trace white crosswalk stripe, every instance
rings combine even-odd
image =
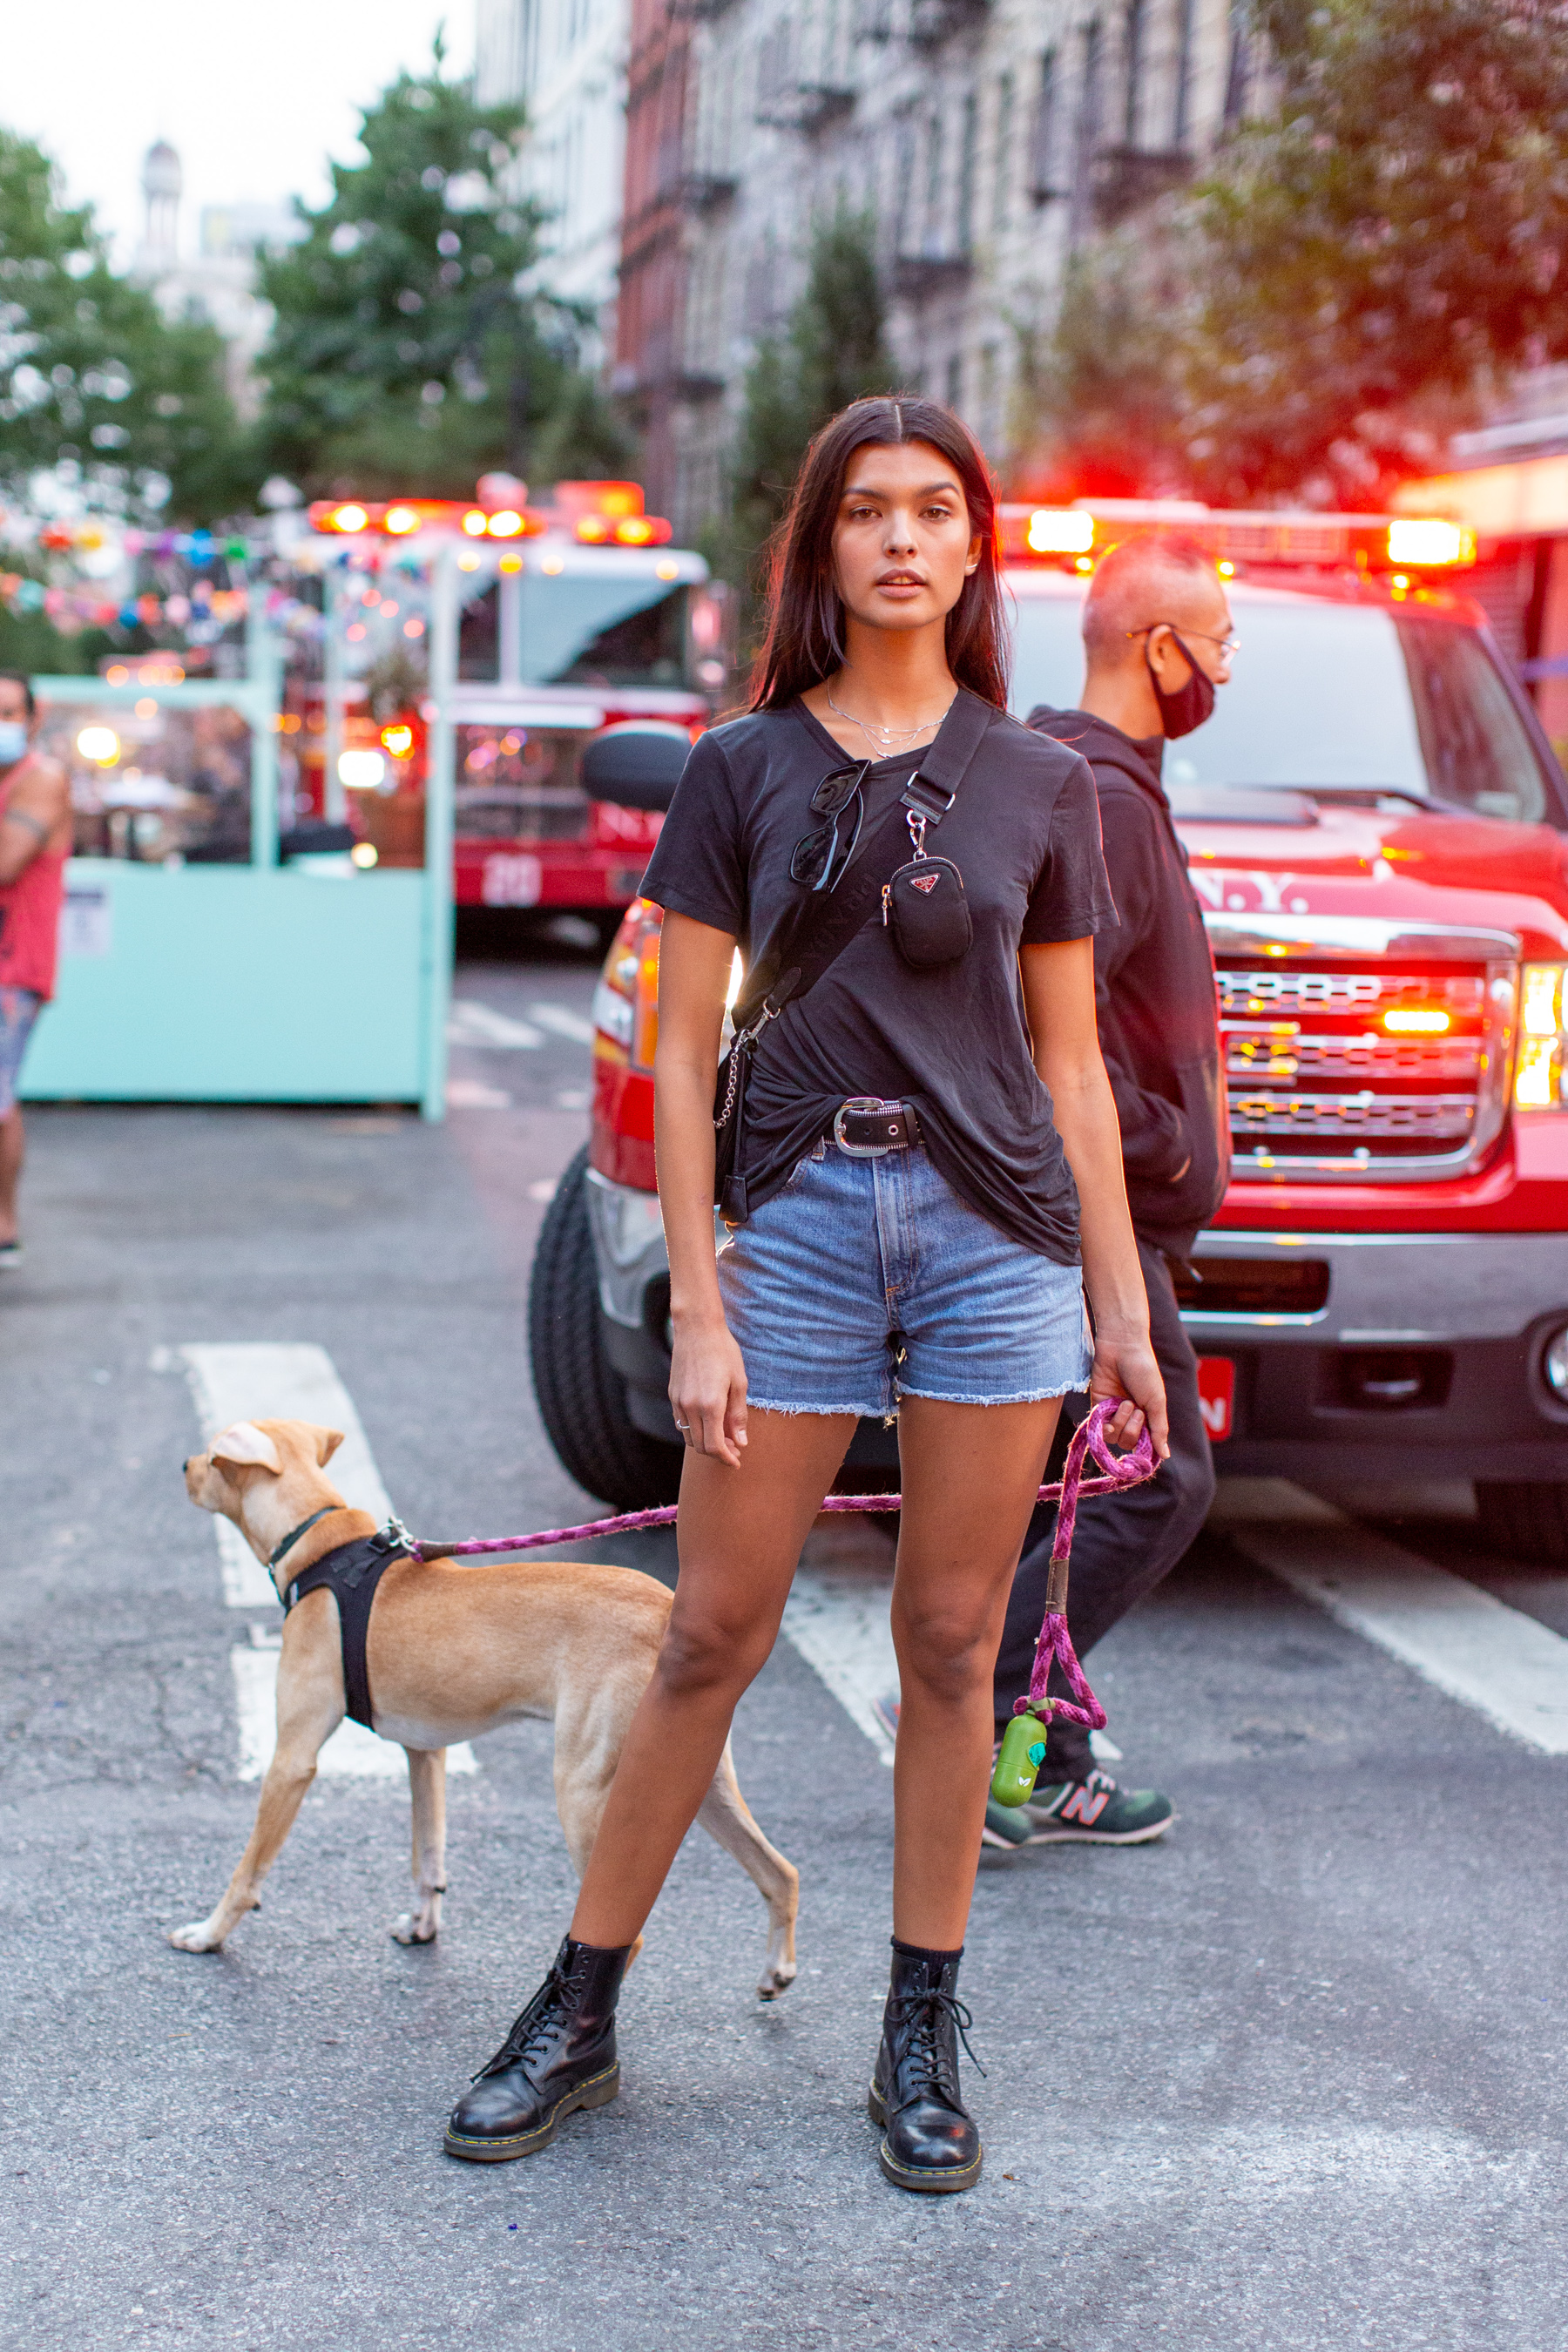
[[[356,1410],[326,1349],[313,1343],[195,1343],[154,1353],[153,1369],[168,1369],[172,1359],[184,1365],[205,1442],[238,1420],[298,1419],[341,1430],[344,1438],[331,1462],[331,1478],[347,1503],[384,1523],[393,1507]],[[254,1641],[230,1652],[239,1711],[240,1777],[258,1778],[271,1757],[275,1738],[276,1646]],[[230,1522],[216,1516],[211,1521],[217,1541],[225,1600],[233,1608],[276,1610],[279,1604],[270,1577]],[[405,1769],[402,1749],[346,1720],[322,1748],[318,1766],[322,1773],[358,1777],[401,1777]],[[471,1748],[465,1743],[447,1750],[448,1771],[477,1769]]]
[[[889,1621],[892,1551],[886,1539],[863,1520],[837,1515],[820,1518],[805,1545],[784,1614],[783,1633],[816,1673],[889,1768],[893,1760],[900,1685]]]
[[[1549,1755],[1568,1755],[1568,1640],[1482,1589],[1429,1563],[1291,1483],[1276,1480],[1224,1481],[1210,1525],[1223,1527],[1239,1549],[1334,1617],[1513,1737]]]
[[[593,1024],[582,1015],[567,1008],[550,1003],[531,1003],[529,1011],[531,1017],[541,1027],[574,1043],[592,1044],[595,1034]]]
[[[449,1009],[447,1042],[459,1046],[493,1050],[540,1050],[545,1041],[537,1027],[505,1014],[479,1000],[453,1000]]]

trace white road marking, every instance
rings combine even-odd
[[[449,1008],[447,1041],[456,1045],[490,1050],[539,1050],[544,1043],[539,1028],[502,1013],[479,1000],[454,1000]]]
[[[531,1182],[526,1188],[527,1197],[537,1202],[547,1203],[553,1200],[559,1188],[559,1180],[555,1178],[544,1178]]]
[[[504,1091],[491,1087],[480,1082],[462,1079],[449,1079],[447,1087],[446,1098],[447,1108],[458,1109],[506,1109],[511,1106],[511,1097]]]
[[[1505,1731],[1548,1755],[1568,1755],[1568,1642],[1524,1612],[1512,1609],[1484,1590],[1434,1566],[1283,1479],[1223,1481],[1209,1525],[1223,1527],[1241,1550],[1334,1617]]]
[[[574,1043],[592,1044],[595,1034],[593,1024],[582,1015],[564,1007],[552,1004],[531,1003],[529,1009],[531,1017],[541,1027]]]
[[[864,1522],[837,1516],[820,1517],[805,1545],[784,1612],[782,1631],[872,1744],[884,1766],[892,1765],[900,1684],[889,1622],[892,1556],[889,1544]]]
[[[239,1739],[239,1779],[247,1782],[260,1780],[271,1760],[276,1738],[276,1690],[279,1652],[275,1644],[237,1645],[229,1652],[236,1689]],[[405,1780],[406,1756],[400,1746],[380,1738],[358,1723],[345,1718],[319,1752],[318,1771],[322,1775]],[[447,1771],[470,1774],[479,1769],[470,1746],[465,1742],[447,1749]]]
[[[393,1507],[357,1412],[327,1350],[312,1343],[195,1343],[171,1352],[184,1365],[205,1441],[241,1419],[299,1419],[341,1430],[344,1436],[331,1463],[331,1478],[347,1503],[384,1523]],[[258,1778],[273,1752],[277,1648],[263,1644],[231,1652],[239,1714],[241,1779]],[[218,1546],[225,1599],[232,1608],[278,1607],[271,1578],[229,1521],[216,1517],[211,1520]],[[321,1751],[321,1772],[397,1777],[405,1771],[403,1750],[347,1721]],[[447,1751],[449,1771],[477,1770],[471,1748],[465,1743]],[[153,1369],[166,1369],[171,1350],[154,1350]]]
[[[784,1615],[782,1631],[875,1748],[883,1765],[892,1766],[900,1703],[900,1676],[889,1622],[894,1550],[866,1517],[820,1517],[805,1547]],[[1097,1762],[1121,1762],[1122,1751],[1103,1733],[1089,1735]]]

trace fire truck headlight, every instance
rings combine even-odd
[[[1556,965],[1527,964],[1522,971],[1521,996],[1521,1034],[1514,1085],[1514,1104],[1521,1109],[1556,1108],[1562,1101],[1563,993],[1564,969]]]
[[[1548,1341],[1542,1354],[1542,1370],[1547,1384],[1556,1396],[1568,1402],[1568,1326],[1554,1332]]]

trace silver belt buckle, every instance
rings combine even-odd
[[[853,1144],[845,1139],[842,1124],[846,1112],[865,1115],[886,1114],[902,1114],[902,1102],[888,1101],[876,1097],[854,1097],[847,1100],[835,1115],[833,1132],[835,1142],[847,1156],[867,1158],[886,1156],[899,1146],[892,1142],[865,1145]]]

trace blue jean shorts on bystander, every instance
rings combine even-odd
[[[33,990],[12,987],[0,988],[0,1117],[7,1116],[16,1103],[23,1056],[35,1022],[45,999]]]

